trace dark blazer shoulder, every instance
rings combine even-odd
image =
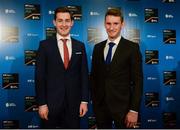
[[[100,42],[96,44],[95,44],[94,48],[99,48],[100,46],[100,48],[105,46],[105,45],[107,41],[108,40],[103,40],[105,41]]]
[[[56,38],[53,38],[49,39],[45,39],[40,41],[40,43],[44,43],[45,44],[53,42],[56,42],[58,40]]]
[[[51,39],[47,39],[43,40],[40,41],[40,46],[49,48],[49,46],[53,46],[54,44],[54,47],[57,43],[57,40],[52,38]]]
[[[71,39],[73,44],[78,44],[76,45],[84,46],[84,43],[76,39],[72,38]]]
[[[72,42],[72,46],[75,50],[75,48],[78,49],[78,48],[84,50],[85,50],[85,44],[82,42],[76,39],[72,38],[71,37]]]
[[[133,48],[136,47],[134,48],[139,47],[139,44],[129,40],[123,37],[122,36],[121,40],[124,44],[125,42],[125,45]]]

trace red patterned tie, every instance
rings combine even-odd
[[[67,69],[69,62],[69,54],[67,46],[67,42],[66,44],[67,40],[68,39],[62,39],[64,52],[64,65],[65,69]]]

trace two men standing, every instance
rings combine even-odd
[[[57,31],[56,38],[42,41],[41,42],[38,50],[36,72],[36,86],[37,98],[39,106],[39,114],[42,119],[42,124],[43,128],[79,128],[79,117],[84,116],[88,110],[87,106],[88,100],[88,71],[86,54],[84,46],[82,43],[70,37],[70,31],[73,24],[73,19],[70,12],[65,8],[56,8],[55,14],[53,22]],[[122,13],[119,9],[111,9],[106,12],[104,24],[108,35],[108,39],[100,43],[95,45],[92,58],[91,79],[92,96],[93,106],[98,128],[112,128],[112,121],[114,121],[116,128],[130,128],[137,124],[141,95],[142,95],[142,84],[143,78],[141,61],[141,56],[138,44],[132,42],[126,39],[121,36],[121,30],[124,23]]]

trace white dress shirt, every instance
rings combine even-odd
[[[57,33],[56,35],[58,46],[59,51],[63,62],[64,62],[64,54],[63,43],[61,39],[67,39],[66,45],[67,45],[69,56],[69,61],[71,59],[72,53],[72,43],[70,35],[66,36],[68,37],[63,37],[61,36]]]
[[[118,36],[114,41],[110,41],[108,38],[104,49],[104,58],[105,60],[109,49],[109,43],[111,42],[115,43],[115,44],[112,49],[112,53],[111,60],[112,61],[115,51],[118,45],[121,38],[121,36]]]

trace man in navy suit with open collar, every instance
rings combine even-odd
[[[57,31],[56,38],[52,39],[49,39],[41,41],[38,49],[36,67],[35,71],[36,87],[37,100],[39,107],[39,114],[42,120],[42,128],[80,128],[80,117],[84,116],[88,110],[87,106],[88,100],[88,70],[86,53],[84,44],[70,37],[70,31],[73,24],[73,18],[71,13],[66,7],[56,8],[53,23]]]

